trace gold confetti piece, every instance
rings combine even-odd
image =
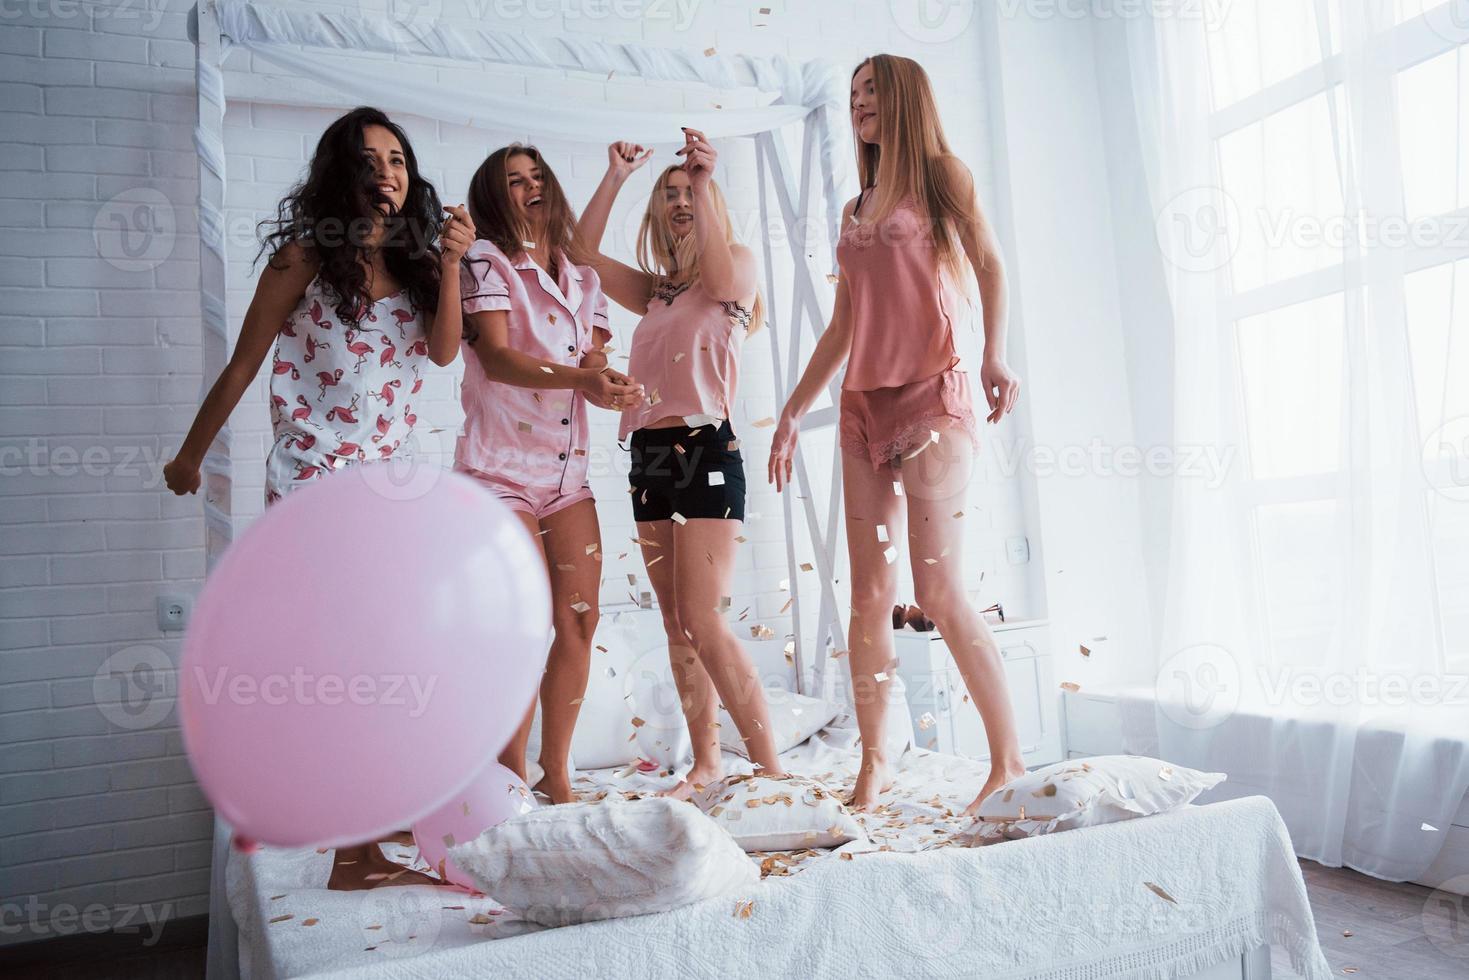
[[[792,598],[788,599],[778,612],[778,615],[783,614],[790,608],[794,600],[794,595]]]
[[[716,50],[713,46],[705,49],[703,53],[707,57],[711,57],[716,54]]]
[[[841,281],[837,274],[828,273],[825,278],[829,284],[836,285]]]
[[[320,921],[318,918],[312,917],[313,918],[308,918],[302,921],[302,926],[307,927],[316,925]]]
[[[1069,681],[1067,682],[1062,682],[1060,686],[1063,690],[1075,693],[1080,691],[1080,685]]]
[[[542,365],[540,368],[543,373],[550,374],[554,374],[553,370],[550,366]]]
[[[648,396],[648,404],[651,406],[659,404],[662,400],[657,389],[653,389]]]
[[[522,432],[529,432],[533,431],[533,427],[530,423],[523,421],[517,421],[517,429]]]
[[[964,511],[960,510],[952,515],[954,519],[961,519],[964,515]]]
[[[533,392],[532,396],[535,401],[539,403],[543,403],[543,396],[538,392]]]
[[[672,520],[681,525],[685,525],[688,521],[684,516],[677,512],[674,512],[670,515]]]
[[[809,572],[813,571],[813,564],[804,562],[799,565],[799,567],[802,571]]]
[[[685,450],[681,444],[674,444],[675,451],[682,455],[686,454]]]
[[[775,418],[767,416],[751,423],[754,428],[767,428],[775,425]]]
[[[1359,969],[1355,967],[1347,966],[1349,967],[1343,967],[1341,972],[1345,975],[1352,975],[1358,973]]]
[[[937,563],[937,559],[931,558],[925,558],[922,560],[926,563],[924,564],[933,565]]]
[[[891,564],[895,562],[897,555],[896,547],[890,546],[884,550],[883,555],[887,563]]]
[[[775,635],[773,629],[762,624],[751,624],[750,629],[752,638],[760,640],[765,640],[772,639]]]
[[[274,924],[280,922],[289,920],[294,918],[294,914],[286,913],[288,914],[279,915],[269,919],[269,924]]]
[[[1057,790],[1055,784],[1047,783],[1040,789],[1030,795],[1039,798],[1055,797]]]
[[[570,572],[575,570],[575,564],[557,563],[556,567],[558,570]]]
[[[600,545],[597,543],[593,543],[585,546],[585,554],[590,555],[599,550]]]
[[[655,558],[647,562],[647,567],[650,568],[657,563],[662,560],[666,556],[660,555]]]
[[[880,524],[876,526],[877,540],[881,543],[886,543],[890,540],[888,530],[886,524]]]
[[[482,912],[475,914],[469,918],[468,923],[474,925],[484,925],[491,924],[495,921],[492,917]]]
[[[924,712],[918,721],[919,729],[925,731],[936,724],[936,720],[930,712]]]
[[[1091,651],[1087,646],[1083,645],[1079,645],[1079,650],[1080,654],[1084,657],[1090,657]]]
[[[721,486],[725,485],[724,473],[719,471],[711,471],[707,474],[708,480],[709,486]]]
[[[1177,902],[1166,890],[1154,883],[1146,881],[1142,884],[1159,897],[1177,906]]]
[[[846,655],[847,655],[848,651],[844,650],[834,650],[831,654],[831,659],[838,659]]]
[[[632,723],[635,728],[644,726],[646,723],[646,721],[640,717],[634,716],[632,719]]]
[[[286,897],[286,893],[275,895],[270,897],[270,900],[273,901]]]
[[[686,355],[684,352],[677,352],[673,357],[673,362],[676,363],[680,362]]]
[[[591,606],[584,601],[572,602],[570,606],[574,611],[580,614],[585,614],[591,610]]]
[[[741,544],[746,543],[748,539],[742,535],[738,535],[734,538],[736,542]]]
[[[1343,930],[1342,935],[1346,938],[1350,938],[1354,936],[1354,932],[1351,930]]]
[[[573,450],[573,455],[578,456],[586,456],[586,449],[577,448]]]

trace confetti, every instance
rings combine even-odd
[[[1177,902],[1166,890],[1154,883],[1146,881],[1142,884],[1159,897],[1177,906]]]
[[[938,560],[933,558],[924,558],[923,560],[925,564],[932,565],[936,564]]]
[[[885,672],[880,672],[874,673],[874,679],[880,683],[887,681],[889,679],[889,675]]]
[[[584,601],[578,600],[578,601],[571,603],[570,606],[574,611],[580,614],[585,614],[591,610],[591,606]]]
[[[903,487],[901,481],[895,481],[892,483],[894,495],[898,496],[903,496]]]
[[[936,718],[929,712],[925,712],[920,717],[918,721],[919,729],[925,731],[936,724]]]
[[[742,900],[737,902],[734,914],[736,918],[745,919],[749,919],[753,913],[754,905],[754,900]]]
[[[557,563],[555,567],[559,570],[569,572],[575,569],[575,564]]]
[[[767,428],[775,425],[775,418],[767,416],[751,423],[754,428]]]
[[[954,519],[961,519],[964,515],[964,510],[959,510],[961,511],[956,512],[952,515]]]
[[[707,474],[708,480],[709,486],[722,486],[725,484],[724,473],[719,471],[711,471]]]
[[[647,562],[647,567],[650,568],[655,564],[662,560],[665,556],[660,555],[655,558]]]
[[[781,608],[778,613],[778,615],[783,614],[790,608],[794,600],[794,595],[792,598],[787,600]]]
[[[891,564],[895,562],[897,555],[896,549],[891,545],[886,549],[884,550],[883,555],[887,563]]]
[[[746,543],[748,539],[742,535],[738,535],[734,538],[736,542],[741,544]]]
[[[600,545],[596,543],[585,545],[585,554],[590,555],[599,550]]]
[[[703,53],[707,57],[713,57],[716,53],[716,48],[710,47],[705,49]]]
[[[752,638],[760,640],[766,640],[773,639],[774,635],[774,629],[762,624],[751,624],[750,629]]]
[[[554,325],[558,321],[556,316],[553,312],[548,314],[548,319],[550,324]]]
[[[517,421],[517,429],[522,432],[529,432],[533,431],[533,427],[530,423],[523,421]]]
[[[1083,645],[1079,645],[1079,650],[1080,654],[1084,657],[1090,657],[1091,651],[1087,646]]]
[[[1173,767],[1164,765],[1160,770],[1157,776],[1164,781],[1170,781],[1174,773]]]
[[[293,914],[288,913],[286,914],[276,916],[269,919],[269,924],[273,924],[294,918]]]
[[[485,925],[494,923],[493,918],[485,913],[481,912],[475,914],[469,918],[468,923],[474,925]]]
[[[685,525],[688,521],[684,516],[677,512],[673,512],[671,515],[672,520],[681,525]]]
[[[876,526],[877,540],[882,543],[886,543],[890,540],[888,530],[886,524],[880,524]]]
[[[550,366],[542,365],[540,369],[543,373],[550,374],[554,374],[553,370]]]
[[[1061,689],[1070,692],[1075,693],[1080,691],[1080,685],[1068,681],[1060,684]]]
[[[1435,827],[1425,822],[1421,824],[1420,830],[1427,832],[1438,832],[1438,828]]]
[[[676,363],[680,362],[686,355],[684,352],[677,352],[673,357],[673,362]]]
[[[839,284],[840,280],[839,275],[828,273],[825,278],[828,283],[834,285]]]

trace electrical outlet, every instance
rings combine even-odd
[[[1005,539],[1007,561],[1012,565],[1026,564],[1030,559],[1028,540],[1025,536],[1016,536]]]
[[[175,595],[162,595],[157,598],[157,618],[160,631],[179,631],[186,629],[192,610],[192,600],[189,596]]]

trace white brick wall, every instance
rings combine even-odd
[[[186,432],[200,397],[192,66],[184,0],[41,0],[0,4],[0,418],[0,844],[3,902],[33,896],[46,906],[166,902],[175,916],[206,909],[210,815],[182,756],[174,715],[140,731],[95,701],[93,680],[107,657],[141,642],[177,659],[180,637],[157,630],[153,604],[158,593],[195,593],[201,584],[203,527],[199,502],[163,493],[159,469]],[[689,0],[692,22],[567,16],[609,7],[600,0],[549,4],[445,0],[443,16],[538,32],[588,32],[703,50],[833,58],[846,65],[881,49],[923,60],[937,83],[949,134],[987,194],[992,181],[977,23],[941,44],[913,40],[895,28],[887,0]],[[783,633],[781,579],[786,577],[780,502],[759,477],[770,434],[746,423],[776,413],[767,333],[747,344],[741,405],[735,415],[751,465],[751,521],[733,605]],[[233,103],[226,119],[229,219],[251,228],[290,185],[334,111]],[[531,98],[573,98],[668,110],[675,140],[678,108],[706,108],[711,94],[661,84],[436,68],[442,85],[493,83]],[[142,268],[100,256],[93,225],[114,196],[148,189],[169,200],[178,231],[162,261]],[[442,198],[457,203],[485,151],[534,134],[487,133],[399,115]],[[1022,530],[1014,488],[992,481],[974,494],[984,513],[970,548],[971,579],[986,571],[984,598],[1024,608],[1023,578],[1007,575],[999,541]],[[632,528],[612,416],[602,415],[594,432],[604,462],[594,479],[608,555],[605,602],[626,602],[625,572],[640,572],[635,553],[617,561]],[[236,411],[238,501],[258,512],[266,416],[263,375]],[[575,202],[585,201],[605,165],[603,147],[540,141]],[[725,143],[723,183],[742,219],[753,225],[755,167],[749,142]],[[433,378],[423,427],[441,426],[446,450],[457,421],[457,365]],[[235,327],[253,289],[253,242],[233,241],[229,298]],[[629,228],[643,182],[625,193],[612,229]],[[0,931],[0,944],[52,935],[30,927]],[[613,317],[623,351],[634,320],[617,310]],[[249,54],[235,51],[228,66],[251,70]],[[781,294],[775,310],[784,323],[790,300]]]

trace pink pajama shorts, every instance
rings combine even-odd
[[[839,421],[840,446],[844,452],[870,459],[875,471],[930,441],[932,431],[957,427],[966,432],[976,449],[979,445],[977,420],[973,408],[967,372],[950,369],[935,376],[896,387],[867,390],[843,390],[841,394]]]
[[[562,492],[559,487],[530,487],[510,482],[491,474],[456,463],[454,470],[475,479],[492,492],[504,503],[513,510],[527,514],[539,521],[582,501],[594,499],[592,491],[587,486],[568,492]]]

